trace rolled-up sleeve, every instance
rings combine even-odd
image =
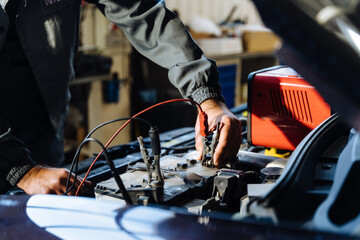
[[[168,75],[169,79],[174,86],[178,88],[183,97],[195,100],[196,102],[200,103],[209,98],[224,101],[218,81],[218,73],[216,65],[214,61],[207,58],[202,51],[194,41],[184,25],[176,15],[167,9],[162,1],[154,0],[100,0],[98,1],[88,1],[95,3],[108,19],[121,28],[133,46],[143,55],[157,64],[169,70]]]

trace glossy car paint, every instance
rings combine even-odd
[[[176,208],[167,209],[151,206],[135,206],[131,207],[121,206],[117,203],[105,201],[98,201],[90,198],[47,195],[21,196],[5,196],[0,196],[0,239],[88,239],[191,239],[252,239],[256,240],[271,239],[352,239],[347,237],[332,234],[302,230],[288,226],[275,226],[269,223],[255,221],[250,219],[238,221],[230,219],[230,214],[212,214],[200,216],[193,215]]]

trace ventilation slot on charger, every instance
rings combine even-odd
[[[308,98],[307,92],[305,91],[286,90],[282,89],[270,89],[270,94],[274,113],[280,115],[311,123],[313,123]]]

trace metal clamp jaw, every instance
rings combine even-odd
[[[203,149],[202,153],[201,164],[204,166],[210,167],[214,167],[214,163],[213,160],[215,149],[217,145],[219,137],[220,123],[218,123],[213,134],[211,142],[210,143],[206,137],[202,137],[202,143]],[[210,159],[208,158],[207,157],[208,153],[210,155]]]
[[[150,157],[147,150],[144,145],[143,139],[144,138],[140,136],[137,138],[140,146],[140,150],[144,161],[145,163],[148,175],[148,187],[163,187],[164,185],[164,180],[161,173],[160,166],[160,153],[154,153],[154,154],[153,158]]]

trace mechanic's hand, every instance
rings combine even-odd
[[[240,147],[241,141],[242,140],[241,133],[241,123],[231,111],[227,107],[225,104],[217,100],[209,99],[200,104],[203,110],[208,116],[208,120],[209,132],[213,132],[215,129],[218,122],[220,122],[219,142],[215,150],[214,155],[214,165],[219,168],[225,166],[228,160],[229,161],[234,157],[235,157]],[[196,136],[196,148],[199,153],[197,159],[200,160],[202,156],[202,138],[200,132],[199,120],[198,118],[195,126]]]
[[[22,189],[28,194],[57,194],[59,195],[65,193],[66,189],[66,183],[69,172],[67,169],[61,168],[51,168],[39,166],[35,166],[26,174],[22,178],[17,185],[18,187]],[[67,195],[75,195],[78,186],[79,186],[82,179],[79,177],[77,177],[75,185],[73,189]],[[85,182],[80,189],[84,189],[91,186],[91,182],[85,180]],[[75,175],[72,173],[70,180],[71,180],[69,188],[74,180]]]

